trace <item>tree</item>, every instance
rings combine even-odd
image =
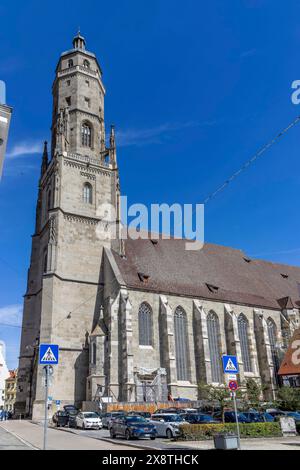
[[[267,386],[261,386],[259,382],[258,382],[252,378],[247,378],[249,379],[246,379],[244,399],[245,400],[247,405],[252,407],[256,409],[260,409],[261,407],[261,401],[262,393],[265,389],[266,391]]]
[[[218,402],[221,412],[222,422],[224,422],[224,413],[226,406],[231,399],[230,392],[226,384],[222,384],[219,386],[214,386],[210,384],[201,383],[198,385],[201,398],[205,399],[213,403]],[[238,391],[237,394],[237,398],[242,397],[242,392]]]
[[[300,408],[300,391],[299,389],[287,386],[283,386],[281,387],[280,387],[277,393],[276,405],[281,408],[285,410],[299,410]]]

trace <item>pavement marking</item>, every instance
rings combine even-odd
[[[32,445],[32,444],[25,440],[16,433],[12,431],[7,429],[8,428],[2,427],[4,426],[0,424],[0,426],[3,430],[7,432],[19,440],[24,444],[29,447],[33,450],[39,450],[41,449]]]

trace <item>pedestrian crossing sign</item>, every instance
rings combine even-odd
[[[222,356],[223,368],[223,372],[229,374],[236,374],[239,372],[237,358],[236,356],[228,355],[224,355]]]
[[[59,346],[54,344],[41,344],[39,348],[39,364],[58,364],[59,354]]]

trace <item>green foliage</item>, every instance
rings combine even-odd
[[[284,410],[289,410],[293,411],[298,410],[300,409],[300,390],[299,388],[295,388],[284,386],[278,390],[277,395],[277,399],[275,405],[280,408]]]
[[[259,410],[261,409],[261,401],[262,393],[265,389],[265,387],[262,387],[257,381],[252,378],[247,378],[249,379],[246,379],[245,387],[246,387],[245,393],[243,398],[244,404],[246,408],[250,406],[251,407],[256,409]]]
[[[181,434],[177,439],[184,440],[203,440],[212,438],[214,435],[225,432],[236,433],[236,423],[221,423],[219,424],[184,424],[180,426]],[[267,423],[240,423],[240,433],[242,438],[275,437],[282,436],[279,422],[269,422]]]
[[[232,405],[230,394],[227,385],[224,384],[220,386],[214,386],[210,384],[201,383],[198,385],[201,398],[205,399],[211,402],[218,402],[218,405],[222,414],[222,420],[224,423],[224,411],[228,404]],[[242,393],[239,389],[237,392],[237,397],[238,399],[242,397]]]

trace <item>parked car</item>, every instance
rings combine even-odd
[[[275,420],[273,416],[270,414],[265,412],[261,413],[256,411],[250,411],[246,412],[243,412],[243,413],[250,421],[251,422],[272,422]]]
[[[167,408],[158,409],[152,414],[182,414],[184,409],[182,408],[172,407]]]
[[[226,423],[231,423],[236,422],[235,412],[233,411],[225,411],[224,415],[224,419]],[[241,412],[237,412],[238,418],[238,422],[243,423],[249,423],[251,422],[249,418],[247,418],[245,414]],[[221,411],[220,411],[213,414],[213,418],[219,420],[219,422],[222,418],[222,416]]]
[[[88,429],[98,429],[102,428],[102,422],[98,415],[94,412],[79,412],[77,416],[76,417],[76,426],[77,428]]]
[[[286,415],[286,412],[278,409],[267,409],[266,412],[274,417],[274,418],[278,420],[281,416],[282,416],[282,417]]]
[[[294,419],[297,424],[300,423],[300,412],[294,411],[288,411],[287,413],[286,411],[286,416],[294,418]]]
[[[144,418],[149,420],[151,418],[151,414],[150,412],[138,411],[130,411],[126,414],[129,416],[133,416],[132,415],[136,416],[140,416],[144,417]]]
[[[179,415],[183,417],[184,421],[188,422],[190,424],[204,424],[215,423],[219,423],[219,420],[218,420],[214,418],[210,415],[202,413],[188,413],[184,415]]]
[[[68,427],[73,428],[77,428],[77,425],[76,420],[77,414],[72,414],[74,415],[68,415]]]
[[[163,413],[159,414],[155,413],[151,417],[150,423],[154,425],[157,431],[157,435],[162,437],[166,437],[170,439],[179,435],[180,435],[180,430],[179,426],[185,422],[182,416],[178,414],[172,413]]]
[[[79,413],[79,409],[73,405],[65,405],[63,408],[66,413],[74,415],[74,414],[78,414]]]
[[[102,419],[103,428],[109,429],[109,424],[112,420],[116,418],[125,416],[127,412],[123,411],[116,411],[114,412],[110,412],[104,413],[103,412],[101,420]]]
[[[113,419],[110,429],[110,434],[112,438],[116,438],[118,436],[125,437],[127,440],[137,438],[149,438],[153,441],[155,439],[157,434],[155,426],[141,416],[133,415],[128,416],[124,416]]]
[[[59,410],[53,415],[52,420],[56,427],[65,426],[67,425],[69,420],[69,416],[65,411]]]

